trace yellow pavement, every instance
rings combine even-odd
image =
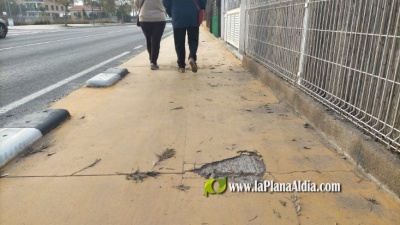
[[[188,70],[182,74],[177,72],[176,59],[172,36],[162,41],[159,63],[160,70],[151,71],[146,51],[121,65],[131,71],[128,75],[110,88],[96,89],[83,87],[55,103],[51,108],[66,108],[72,117],[46,136],[40,143],[47,142],[53,144],[42,152],[20,158],[1,170],[10,176],[0,179],[0,225],[25,224],[36,225],[147,224],[337,224],[400,224],[400,203],[357,170],[357,167],[328,147],[324,139],[311,127],[303,126],[307,122],[296,114],[269,89],[241,67],[241,62],[207,31],[201,29],[198,57],[199,72],[195,74]],[[228,190],[223,194],[204,196],[204,183],[207,179],[189,171],[202,165],[237,156],[239,150],[256,151],[262,156],[266,166],[265,180],[273,180],[277,182],[292,182],[296,180],[309,180],[316,183],[341,183],[341,193],[236,193]],[[137,183],[117,173],[133,173],[139,168],[143,172],[154,171],[162,173],[155,178],[150,177]],[[168,148],[176,150],[176,156],[154,164],[158,160],[155,154]],[[89,167],[97,159],[101,160]]]

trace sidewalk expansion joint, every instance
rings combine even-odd
[[[12,176],[8,174],[0,174],[0,179],[4,179],[9,178],[9,179],[28,178],[62,178],[81,177],[101,177],[120,176],[125,176],[133,174],[131,173],[121,173],[117,172],[114,174],[95,174],[69,175],[22,175]],[[184,174],[181,172],[174,172],[176,173],[168,172],[165,173],[161,172],[157,172],[158,174],[163,175],[179,175]]]
[[[305,173],[309,172],[322,173],[327,173],[344,172],[354,172],[351,170],[332,170],[328,171],[318,170],[302,170],[300,171],[281,172],[272,172],[268,171],[265,173],[273,175],[272,174],[284,175],[296,173]]]

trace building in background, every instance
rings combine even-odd
[[[63,17],[65,12],[64,6],[60,5],[55,2],[55,0],[17,0],[16,2],[19,4],[24,4],[27,8],[27,10],[24,16],[35,17],[45,17],[54,18]]]
[[[81,5],[74,5],[68,10],[70,10],[70,14],[72,19],[91,18],[92,18],[92,10],[91,6]],[[95,6],[93,9],[94,18],[100,18],[101,12],[100,8]]]

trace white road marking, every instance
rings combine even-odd
[[[107,34],[111,34],[121,32],[127,30],[118,30],[120,31],[115,31],[104,33],[92,35],[83,36],[70,38],[63,39],[51,41],[45,42],[36,43],[32,44],[17,46],[5,48],[0,49],[0,51],[7,50],[11,49],[18,48],[26,47],[39,45],[43,44],[47,44],[57,42],[66,41],[70,40],[86,38],[96,36],[101,36]]]
[[[134,48],[135,50],[140,48],[144,46],[142,45],[140,45]]]
[[[25,35],[41,33],[49,33],[62,32],[65,30],[48,31],[47,30],[45,31],[26,30],[9,30],[7,34],[7,36],[14,36]]]
[[[115,60],[124,56],[131,52],[125,52],[105,61],[98,64],[85,70],[74,75],[59,82],[49,86],[48,87],[34,93],[21,99],[7,105],[1,108],[0,109],[0,115],[5,113],[28,102],[61,86],[88,73],[94,70]]]

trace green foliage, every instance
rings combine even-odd
[[[107,13],[114,14],[116,11],[116,4],[115,0],[99,0],[99,3],[102,7]]]
[[[115,0],[115,2],[117,9],[117,13],[118,19],[122,22],[130,22],[131,20],[130,15],[129,15],[132,9],[132,5],[128,3],[132,3],[128,0]]]
[[[87,14],[85,9],[82,9],[82,17],[85,18],[87,17]]]
[[[72,4],[78,2],[78,0],[55,0],[56,3],[60,5],[64,6],[65,12],[66,12],[69,6],[74,5]],[[64,23],[66,27],[67,25],[67,17],[65,14],[64,19]]]

